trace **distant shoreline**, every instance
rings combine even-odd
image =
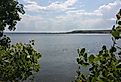
[[[65,32],[5,32],[5,34],[107,34],[111,33],[111,30],[73,30],[75,31]]]

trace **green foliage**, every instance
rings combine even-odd
[[[117,15],[116,13],[116,19],[117,17],[116,23],[117,24],[113,26],[112,31],[111,33],[114,38],[117,39],[121,38],[120,33],[121,35],[121,8],[119,12],[118,13]]]
[[[112,38],[113,44],[109,50],[105,45],[104,45],[101,50],[100,50],[98,54],[87,54],[85,50],[85,48],[79,49],[78,50],[78,55],[77,62],[79,66],[79,68],[77,72],[77,77],[75,81],[76,82],[121,82],[121,48],[117,45],[116,41],[121,38],[120,33],[121,35],[121,8],[120,10],[116,16],[117,18],[116,23],[117,24],[113,26],[112,31],[111,33],[113,37]],[[84,66],[88,67],[90,72],[89,75],[85,75],[82,73],[80,69],[83,65]]]
[[[35,50],[33,46],[34,44],[34,40],[30,41],[30,43],[28,44],[16,43],[18,44],[12,45],[11,46],[11,42],[10,38],[3,34],[6,27],[11,31],[16,29],[16,27],[15,27],[18,21],[20,21],[20,14],[24,14],[26,12],[23,9],[23,5],[21,4],[16,0],[0,0],[0,82],[20,82],[27,79],[28,78],[33,75],[37,72],[38,72],[40,67],[39,64],[39,60],[41,56],[40,53],[39,53]]]
[[[10,46],[11,41],[10,38],[5,35],[2,37],[1,36],[0,44],[2,47],[3,45],[6,50],[7,47],[11,47]]]
[[[93,55],[88,54],[88,57],[86,53],[85,55],[85,51],[82,55],[81,52],[83,50],[80,50],[80,53],[78,58],[77,59],[78,64],[82,66],[89,66],[90,75],[86,76],[85,77],[81,72],[81,70],[78,71],[78,75],[77,79],[75,82],[79,82],[77,80],[80,80],[81,81],[82,79],[82,82],[115,82],[113,81],[120,82],[121,80],[121,69],[120,58],[119,60],[115,54],[116,52],[117,51],[115,47],[110,47],[112,48],[108,50],[106,47],[107,46],[103,46],[102,48],[97,55],[96,55],[91,54]],[[119,51],[121,51],[120,49]],[[83,75],[83,77],[81,76]],[[84,48],[83,49],[84,51]],[[86,59],[88,60],[85,60]]]
[[[16,28],[15,27],[17,23],[17,21],[20,21],[21,17],[20,19],[20,14],[24,14],[25,12],[23,9],[23,5],[22,4],[18,4],[20,3],[16,0],[0,0],[0,45],[2,46],[9,47],[10,46],[10,42],[11,42],[10,38],[3,34],[4,32],[3,31],[5,30],[5,26],[6,28],[7,26],[10,31],[13,30],[13,32]]]
[[[14,45],[9,46],[11,47],[9,48],[8,48],[5,50],[3,46],[0,46],[0,80],[3,81],[8,81],[6,82],[11,81],[9,82],[15,81],[19,81],[23,80],[22,81],[27,79],[30,76],[39,71],[39,67],[38,60],[41,56],[40,53],[37,52],[32,46],[33,43],[26,44],[18,43]]]
[[[8,26],[8,29],[11,30],[15,30],[15,27],[17,23],[17,21],[20,21],[21,17],[20,19],[19,13],[24,14],[25,13],[23,9],[23,5],[22,4],[18,4],[20,3],[16,1],[18,0],[0,0],[0,31],[6,30],[5,29],[5,27]]]

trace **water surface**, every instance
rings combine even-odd
[[[111,38],[112,37],[108,34],[101,34],[103,35],[97,34],[62,34],[8,34],[11,38],[12,39],[12,43],[21,42],[26,43],[33,39],[35,40],[35,47],[42,55],[42,59],[41,57],[40,63],[41,67],[39,72],[38,73],[35,77],[36,82],[70,82],[75,79],[74,78],[76,74],[76,71],[78,67],[77,62],[76,64],[77,51],[78,48],[82,48],[84,47],[86,48],[88,53],[97,53],[101,47],[103,45],[107,45],[109,48],[112,43]],[[83,70],[81,71],[86,72],[86,69],[84,68],[81,69]]]

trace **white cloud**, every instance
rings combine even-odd
[[[95,13],[104,14],[109,12],[115,10],[115,8],[120,7],[121,6],[121,2],[120,1],[114,1],[113,3],[110,3],[106,5],[103,5],[99,7],[97,10],[94,11]],[[117,9],[116,10],[117,10]]]
[[[59,10],[57,9],[62,10],[67,10],[67,9],[75,4],[77,0],[68,0],[63,3],[56,2],[52,3],[48,6],[45,8],[48,10]]]
[[[109,19],[108,20],[116,21],[116,19],[114,18],[111,18]]]
[[[24,15],[22,18],[21,23],[20,21],[17,25],[17,27],[16,31],[35,31],[47,29],[46,27],[48,24],[47,20],[40,16],[36,16]],[[49,29],[48,28],[48,30],[49,30]]]
[[[91,28],[96,29],[107,29],[105,28],[109,29],[110,28],[111,30],[111,27],[114,23],[115,25],[115,15],[121,6],[121,2],[119,1],[115,1],[111,3],[108,3],[110,4],[100,6],[98,9],[91,12],[87,12],[84,10],[83,10],[67,11],[66,14],[67,12],[67,16],[62,17],[64,16],[56,17],[57,18],[58,18],[63,21],[65,22],[66,21],[70,21],[71,19],[71,22],[75,22],[78,26],[77,28],[82,29],[93,29]]]
[[[38,12],[39,14],[40,15],[36,16],[25,15],[22,20],[18,25],[18,31],[67,31],[75,29],[108,29],[110,28],[111,30],[111,26],[115,23],[114,17],[115,19],[115,13],[117,13],[117,12],[121,6],[121,2],[115,1],[106,5],[103,5],[98,8],[95,10],[91,12],[88,12],[82,9],[75,10],[75,9],[70,10],[68,9],[76,3],[76,0],[68,0],[62,3],[58,2],[51,3],[50,5],[49,5],[45,7],[41,6],[34,1],[28,1],[26,6],[25,6],[28,11]],[[63,15],[56,15],[53,17],[51,17],[49,18],[42,15],[41,14],[40,10],[56,10],[52,12],[55,12],[57,10],[64,11],[62,10],[67,10],[63,12],[65,14]],[[50,14],[48,12],[44,11],[42,12],[46,12],[49,16]]]
[[[39,12],[41,10],[45,10],[47,8],[45,7],[39,6],[37,2],[27,0],[29,1],[25,2],[28,4],[25,5],[25,9],[28,11],[34,12],[32,11],[36,12]]]
[[[67,7],[72,6],[76,3],[77,0],[67,0],[67,1],[62,4],[62,5]]]
[[[102,14],[93,12],[87,12],[84,10],[76,10],[74,11],[68,11],[66,12],[67,14],[76,15],[90,16],[102,16]]]
[[[29,0],[27,0],[29,1],[25,0],[26,4],[25,7],[27,11],[35,11],[33,12],[37,11],[35,12],[41,12],[41,10],[48,10],[46,11],[53,10],[64,10],[62,11],[66,10],[75,4],[77,0],[68,0],[62,3],[55,1],[57,2],[54,2],[47,6],[42,6],[37,3],[37,2]]]

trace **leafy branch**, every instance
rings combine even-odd
[[[121,8],[120,10],[116,15],[117,20],[116,21],[116,25],[113,26],[112,31],[111,30],[113,44],[109,50],[105,45],[104,45],[101,50],[100,50],[98,54],[87,54],[85,48],[79,49],[78,50],[78,55],[77,62],[79,66],[79,68],[77,72],[77,76],[75,80],[75,82],[120,82],[121,80],[121,49],[117,44],[117,39],[118,41],[121,37],[120,35],[121,33]],[[80,68],[85,66],[89,68],[89,73],[90,71],[89,75],[85,75],[81,72]]]
[[[20,82],[25,80],[39,71],[40,66],[39,64],[39,60],[41,56],[41,54],[36,51],[33,46],[34,44],[34,40],[30,41],[30,43],[26,44],[21,43],[17,43],[13,45],[12,46],[10,38],[5,35],[4,36],[4,32],[5,28],[7,28],[11,31],[13,31],[17,28],[15,27],[17,23],[17,22],[21,20],[20,14],[24,14],[25,12],[23,8],[23,5],[21,4],[16,0],[0,0],[0,82]]]

